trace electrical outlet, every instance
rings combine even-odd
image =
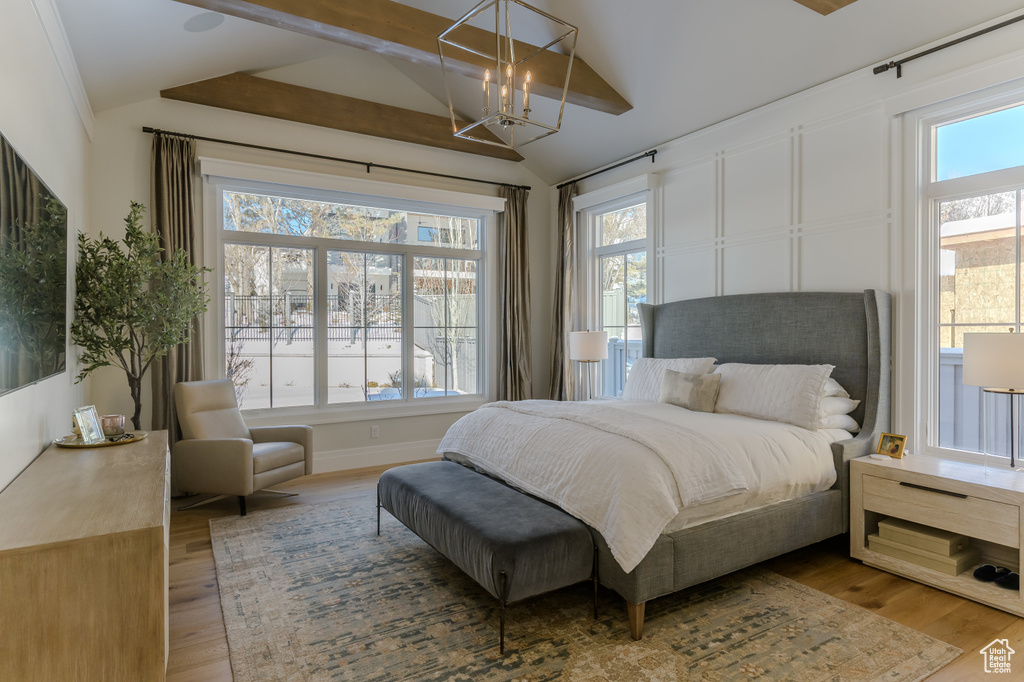
[[[379,426],[375,425],[374,425],[372,426],[371,427],[371,438],[378,438],[380,434]]]

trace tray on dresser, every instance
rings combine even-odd
[[[107,437],[101,442],[89,444],[84,443],[79,435],[70,435],[60,438],[54,439],[53,443],[59,447],[70,448],[96,448],[133,443],[145,439],[149,432],[139,431],[127,432],[124,435],[130,436],[130,438],[122,438],[115,436]],[[121,438],[111,442],[110,438]]]

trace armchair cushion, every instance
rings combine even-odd
[[[305,451],[301,444],[291,442],[271,442],[267,443],[254,443],[253,448],[253,474],[260,474],[286,465],[304,461]]]
[[[253,427],[249,430],[254,443],[279,442],[289,442],[301,444],[305,452],[304,459],[304,473],[308,475],[313,473],[313,430],[311,426],[305,425],[284,425],[280,426]]]

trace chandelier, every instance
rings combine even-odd
[[[560,128],[578,33],[577,28],[519,0],[484,0],[438,36],[438,46],[454,136],[512,149],[557,132]],[[481,82],[479,114],[465,121],[457,116],[449,80],[452,75],[468,76]],[[557,109],[545,103],[535,111],[530,95],[535,91],[558,102]],[[523,37],[514,38],[512,30],[513,21],[520,31],[528,33],[533,42]],[[472,25],[475,19],[477,24],[488,25],[487,29]],[[492,13],[494,25],[492,34],[489,25]]]

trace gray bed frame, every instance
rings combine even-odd
[[[833,376],[860,404],[852,416],[863,426],[857,437],[831,444],[838,478],[829,490],[706,523],[660,537],[642,562],[628,574],[622,571],[599,534],[593,533],[598,547],[599,581],[626,599],[632,638],[642,638],[645,602],[849,531],[849,460],[874,452],[881,434],[890,428],[890,330],[891,302],[888,293],[870,290],[854,293],[805,292],[734,295],[639,306],[643,336],[643,357],[661,358],[715,356],[719,363],[788,364],[834,364]]]

